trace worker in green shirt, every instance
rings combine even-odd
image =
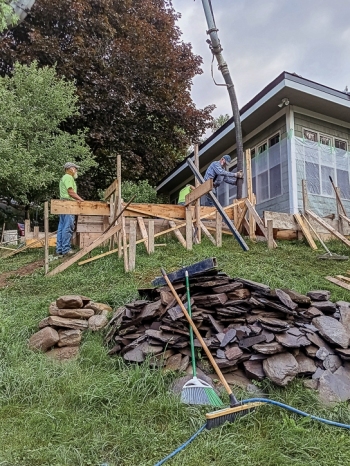
[[[74,229],[75,215],[67,214],[61,214],[59,217],[59,223],[57,233],[56,254],[59,256],[65,256],[73,254],[75,253],[71,248],[71,240],[73,235]],[[77,193],[76,181],[77,176],[77,172],[80,167],[71,162],[67,162],[64,166],[65,173],[59,182],[60,200],[75,200],[79,202],[83,202],[83,200]]]
[[[180,191],[178,201],[178,205],[185,205],[185,199],[186,195],[190,193],[191,191],[195,189],[193,185],[188,184]]]

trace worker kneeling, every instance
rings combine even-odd
[[[226,170],[227,164],[231,163],[231,157],[228,155],[224,155],[219,161],[215,161],[211,163],[206,171],[204,178],[204,182],[209,179],[213,179],[213,185],[214,187],[213,192],[216,196],[216,189],[224,182],[231,185],[237,185],[237,179],[243,178],[243,172],[241,171],[234,173]],[[201,198],[201,206],[212,206],[214,205],[209,193]]]

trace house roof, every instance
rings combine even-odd
[[[282,98],[288,98],[291,105],[297,106],[341,120],[350,122],[350,95],[304,78],[293,73],[283,72],[270,83],[240,110],[242,130],[243,137],[248,134],[264,122],[277,113],[279,104]],[[226,152],[228,147],[232,147],[236,141],[233,116],[215,132],[204,142],[199,146],[199,159],[200,167],[204,167],[213,160]],[[177,188],[186,179],[192,175],[185,159],[193,157],[193,152],[158,182],[157,191],[162,192],[169,192]]]

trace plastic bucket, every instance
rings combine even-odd
[[[4,232],[3,241],[6,243],[14,244],[18,244],[18,234],[17,230],[5,230]]]

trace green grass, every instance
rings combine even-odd
[[[221,250],[204,241],[191,252],[185,250],[177,243],[169,241],[167,248],[157,248],[154,255],[148,256],[140,246],[138,250],[136,272],[124,274],[122,262],[112,255],[81,267],[75,265],[55,277],[45,279],[42,270],[25,277],[12,276],[8,287],[0,292],[0,466],[54,466],[99,465],[105,462],[110,466],[154,465],[190,437],[204,423],[206,408],[184,406],[168,390],[177,374],[160,372],[144,366],[128,366],[119,358],[108,357],[102,334],[84,333],[79,359],[66,363],[58,363],[27,349],[27,340],[37,329],[38,322],[46,316],[49,304],[61,294],[79,293],[116,307],[136,298],[138,288],[147,287],[163,265],[168,272],[211,256],[217,257],[219,267],[229,274],[263,282],[273,287],[287,287],[303,293],[312,289],[330,289],[332,300],[350,300],[349,292],[326,281],[325,275],[345,274],[349,267],[348,262],[320,261],[316,257],[324,251],[315,252],[300,242],[279,242],[278,250],[268,251],[264,243],[250,244],[250,252],[244,253],[232,238],[225,237]],[[233,424],[202,433],[193,443],[166,464],[173,465],[228,466],[245,464],[251,466],[305,466],[348,465],[349,461],[350,437],[348,431],[316,423],[270,406],[264,406],[251,415]],[[350,423],[350,410],[345,403],[328,410],[319,405],[315,393],[305,389],[299,379],[285,389],[279,389],[263,382],[262,387],[273,398],[308,412],[345,423]],[[0,273],[10,271],[42,257],[42,250],[22,252],[11,259],[0,259]],[[337,242],[327,244],[333,253],[348,254],[346,247]],[[247,396],[242,391],[236,390],[238,396]]]

